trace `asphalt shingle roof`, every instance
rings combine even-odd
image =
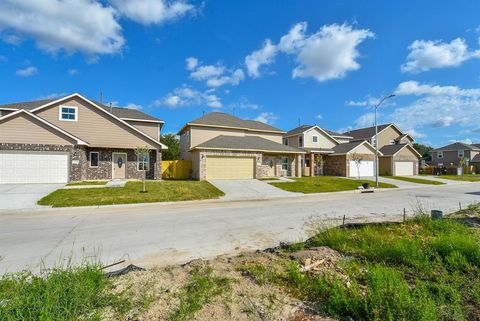
[[[345,132],[344,135],[352,137],[355,139],[369,139],[375,136],[375,126],[371,126],[373,127],[362,128]],[[391,125],[392,124],[384,124],[382,125],[378,125],[378,132],[382,131],[382,130]]]
[[[407,145],[408,144],[394,144],[390,145],[386,145],[381,148],[380,147],[380,152],[386,156],[391,156],[395,154]]]
[[[310,129],[316,125],[302,125],[300,126],[295,128],[289,131],[284,135],[286,136],[290,136],[302,133]]]
[[[345,143],[337,145],[334,147],[333,148],[334,154],[345,154],[349,152],[358,146],[364,143],[364,141],[357,141],[355,142]]]
[[[470,161],[471,162],[477,163],[480,162],[480,154],[478,154],[474,156]]]
[[[243,128],[254,130],[269,131],[284,133],[284,131],[267,124],[263,123],[259,121],[241,119],[237,117],[233,116],[229,114],[217,112],[213,112],[207,114],[188,123],[190,125],[196,124],[203,125],[220,126],[224,127]]]
[[[330,135],[334,137],[341,137],[352,138],[352,136],[347,135],[333,131],[325,129],[322,129],[325,131]]]
[[[480,150],[480,147],[475,144],[473,144],[471,145],[460,142],[456,142],[451,144],[432,150],[435,151],[440,151],[457,150],[461,149],[476,150]]]
[[[151,116],[138,110],[118,107],[112,107],[111,111],[113,115],[114,115],[120,118],[128,118],[144,120],[161,121],[161,119]],[[0,109],[1,108],[22,109],[31,110],[41,106],[55,101],[62,98],[56,99],[47,99],[31,101],[13,103],[0,105]],[[104,109],[110,112],[110,107],[106,105],[102,104],[94,100],[90,100],[94,103],[98,105]]]
[[[218,149],[241,150],[251,150],[269,152],[301,153],[304,153],[304,151],[297,148],[285,145],[263,138],[256,136],[232,136],[220,135],[196,146],[195,148],[200,149],[204,148],[209,149]]]

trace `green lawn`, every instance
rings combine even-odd
[[[104,180],[100,180],[102,181],[84,181],[68,183],[67,186],[78,186],[95,185],[106,185],[108,181]]]
[[[316,177],[310,177],[294,178],[295,182],[269,183],[276,187],[287,191],[305,193],[305,194],[314,193],[333,192],[351,190],[355,190],[364,183],[370,183],[371,186],[374,186],[375,182],[368,180],[358,180],[329,176],[320,176]],[[379,188],[396,188],[396,185],[385,183],[379,183]]]
[[[436,185],[443,185],[444,183],[442,182],[425,179],[412,177],[392,176],[383,176],[390,179],[394,179],[403,181],[415,183],[419,184]]]
[[[480,181],[480,175],[468,174],[464,174],[466,175],[448,175],[436,176],[436,177],[445,179],[461,181],[477,182]]]
[[[38,201],[38,205],[49,205],[56,207],[87,206],[138,203],[176,201],[196,200],[217,198],[225,194],[206,181],[147,181],[146,184],[147,193],[142,193],[142,182],[136,181],[131,181],[126,183],[125,187],[117,188],[108,188],[60,189],[55,191]]]

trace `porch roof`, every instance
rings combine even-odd
[[[335,152],[331,149],[321,148],[301,148],[308,153],[326,154],[330,154]]]

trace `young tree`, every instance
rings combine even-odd
[[[137,157],[138,167],[139,170],[143,172],[142,181],[142,192],[145,193],[146,191],[146,173],[149,169],[150,162],[148,161],[149,157],[150,149],[146,146],[140,147],[142,146],[135,148],[135,153]]]
[[[459,159],[459,165],[462,170],[462,175],[464,174],[463,170],[467,164],[468,162],[467,163],[467,158],[465,157],[463,157]],[[468,167],[466,168],[467,170],[467,175],[468,173]]]
[[[360,167],[362,163],[363,159],[363,156],[359,154],[355,153],[351,154],[350,158],[355,164],[357,168],[357,177],[359,181],[361,176],[360,173]]]
[[[162,159],[165,160],[177,160],[179,156],[180,150],[179,141],[178,136],[170,133],[168,134],[162,135],[160,139],[160,142],[168,147],[168,149],[163,151],[162,152]]]

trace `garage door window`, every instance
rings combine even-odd
[[[282,170],[288,170],[288,157],[282,157]]]
[[[96,168],[97,166],[98,168],[99,158],[99,152],[90,152],[90,167]]]
[[[65,121],[77,121],[77,107],[60,106],[60,115],[59,119]]]

